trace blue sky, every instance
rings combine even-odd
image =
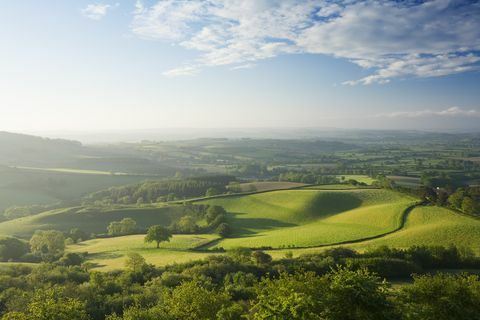
[[[480,3],[476,1],[364,1],[223,0],[181,1],[175,0],[113,1],[18,0],[0,2],[0,41],[0,130],[25,131],[50,131],[61,130],[88,131],[177,127],[218,128],[279,127],[307,127],[441,129],[480,129]]]

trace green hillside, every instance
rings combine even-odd
[[[469,247],[480,254],[480,220],[472,217],[461,215],[449,209],[433,206],[415,208],[409,215],[404,229],[382,238],[364,242],[353,247],[364,248],[371,246],[387,245],[394,247],[407,247],[415,245],[434,245],[447,246],[452,244],[462,247]]]
[[[51,229],[67,231],[73,228],[78,228],[87,233],[105,233],[108,225],[112,221],[117,221],[127,217],[133,218],[137,223],[140,228],[146,228],[151,225],[159,224],[168,226],[175,217],[182,214],[182,209],[178,206],[171,206],[169,207],[157,207],[137,208],[115,209],[102,210],[98,209],[86,210],[81,207],[66,208],[48,211],[37,215],[21,218],[0,223],[0,235],[14,235],[22,237],[29,237],[35,230],[44,229],[42,230]]]
[[[384,190],[367,190],[357,189],[353,190],[324,191],[314,190],[293,190],[279,191],[242,196],[213,199],[201,202],[216,205],[221,205],[230,213],[229,222],[233,229],[232,236],[217,243],[216,247],[232,248],[237,246],[258,247],[297,247],[321,245],[369,237],[391,231],[400,226],[402,214],[407,207],[415,202],[414,198],[390,191]]]

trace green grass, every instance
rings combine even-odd
[[[60,200],[66,200],[79,199],[82,195],[115,186],[136,183],[148,179],[148,176],[97,174],[91,174],[79,173],[79,169],[74,172],[63,172],[44,170],[12,168],[6,167],[0,167],[0,213],[9,206],[17,205],[46,204],[54,203]]]
[[[311,246],[322,245],[377,235],[393,230],[400,225],[402,212],[416,199],[394,192],[385,190],[365,190],[360,189],[350,190],[331,191],[305,190],[289,190],[207,200],[201,203],[221,205],[230,213],[228,221],[233,229],[233,233],[230,238],[219,241],[215,246],[228,249],[236,246],[259,247],[270,247]]]
[[[344,177],[346,179],[343,181],[347,181],[351,179],[355,180],[362,183],[362,182],[368,185],[370,185],[377,180],[366,175],[338,175],[335,177],[341,181],[342,181],[341,178]]]
[[[480,220],[468,216],[462,215],[445,208],[432,206],[415,208],[410,214],[404,229],[380,239],[373,240],[358,244],[355,247],[362,249],[372,246],[386,245],[390,246],[403,248],[415,245],[436,245],[447,246],[451,244],[462,247],[471,247],[475,252],[480,253]]]
[[[58,209],[45,212],[32,216],[21,218],[0,223],[0,236],[11,235],[27,238],[31,236],[35,231],[40,229],[44,230],[51,229],[66,231],[76,227],[87,233],[106,233],[107,226],[112,221],[117,221],[127,217],[133,218],[139,227],[144,228],[155,224],[159,224],[168,226],[174,218],[178,218],[182,213],[180,206],[170,206],[168,207],[125,208],[123,209],[106,209],[94,208],[91,210],[82,210],[82,207],[66,208]]]
[[[88,252],[88,261],[94,264],[100,270],[105,271],[123,268],[127,252],[135,252],[140,254],[145,258],[147,262],[160,266],[175,263],[186,262],[203,258],[211,254],[207,253],[188,251],[198,246],[216,239],[219,236],[213,235],[174,235],[169,242],[162,242],[158,250],[155,243],[144,243],[144,235],[132,235],[128,236],[100,239],[95,239],[68,246],[66,251],[73,252]]]
[[[381,238],[343,246],[360,251],[364,251],[370,248],[374,248],[383,245],[399,248],[407,248],[415,245],[440,246],[448,246],[452,244],[461,247],[471,248],[476,254],[480,254],[480,220],[472,217],[462,215],[448,209],[434,206],[418,207],[411,211],[409,215],[404,229]],[[314,248],[289,250],[277,250],[267,252],[277,259],[284,257],[285,253],[291,251],[295,257],[302,254],[320,252],[333,247]]]
[[[307,185],[303,183],[290,182],[278,181],[258,181],[260,182],[255,182],[243,183],[239,184],[241,192],[260,191],[258,192],[265,191],[280,190],[285,189],[296,188],[301,187]]]
[[[348,184],[327,184],[325,185],[318,185],[305,187],[305,189],[320,190],[341,190],[356,189],[363,188],[360,186],[356,186]],[[363,187],[366,188],[373,188],[371,187]]]

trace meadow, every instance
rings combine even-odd
[[[227,249],[240,246],[259,248],[264,247],[280,248],[285,247],[303,247],[324,245],[370,237],[391,231],[399,227],[402,221],[402,215],[406,208],[416,202],[414,198],[391,191],[372,189],[337,190],[327,191],[306,189],[302,190],[291,190],[275,191],[250,195],[220,198],[203,201],[199,203],[223,206],[229,213],[228,222],[233,230],[232,235],[228,238],[215,243],[212,247],[221,247]]]
[[[196,234],[194,235],[174,235],[169,242],[162,242],[157,250],[155,243],[148,244],[144,242],[145,235],[133,235],[102,239],[94,239],[68,246],[66,251],[81,253],[88,252],[89,257],[89,261],[96,269],[104,271],[123,268],[125,261],[128,252],[135,252],[140,254],[145,258],[147,262],[155,265],[160,266],[176,263],[181,263],[201,259],[212,253],[197,252],[193,251],[194,248],[217,239],[218,235],[206,234]]]

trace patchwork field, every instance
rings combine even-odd
[[[96,268],[104,271],[123,268],[127,253],[132,251],[140,254],[145,258],[147,262],[157,265],[163,265],[190,261],[204,258],[212,253],[195,252],[190,250],[198,246],[216,239],[219,236],[207,234],[208,235],[174,235],[169,242],[161,242],[159,250],[154,243],[144,243],[144,239],[145,235],[135,235],[103,239],[95,239],[69,246],[66,251],[75,252],[88,252],[89,262],[93,263]]]
[[[234,231],[230,238],[221,240],[211,247],[222,247],[226,249],[240,246],[253,247],[271,247],[275,248],[315,246],[353,240],[382,234],[398,228],[401,223],[404,210],[415,202],[414,198],[390,191],[375,189],[368,190],[362,189],[330,191],[306,190],[294,190],[278,191],[242,196],[213,199],[200,202],[215,205],[221,205],[230,213],[229,222]]]

